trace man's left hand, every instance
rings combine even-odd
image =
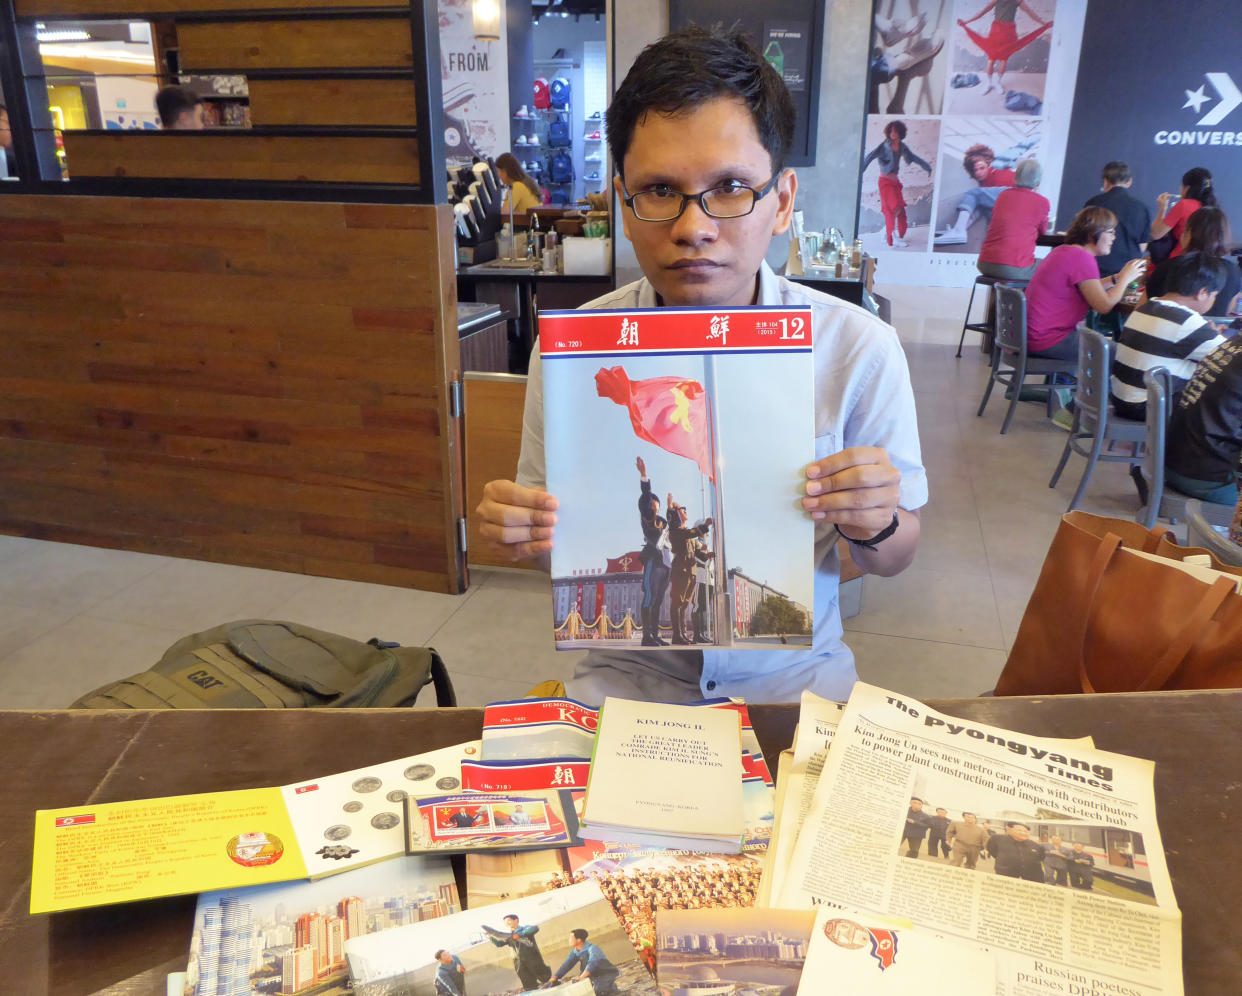
[[[886,451],[877,447],[852,447],[826,457],[806,466],[806,496],[802,500],[802,507],[810,512],[812,519],[835,524],[846,537],[865,541],[891,524],[899,502],[901,473],[892,463]]]

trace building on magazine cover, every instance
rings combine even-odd
[[[584,568],[553,580],[554,623],[557,639],[632,638],[636,629],[641,631],[642,569],[638,551],[631,551],[614,558],[607,558],[604,568]],[[670,616],[669,597],[666,591],[661,608],[661,625],[668,625]],[[601,610],[607,614],[606,636],[599,637]]]
[[[747,575],[739,568],[729,569],[728,575],[732,586],[736,633],[741,637],[773,632],[810,634],[812,615],[810,609],[774,588]],[[763,603],[770,599],[779,599],[791,607],[787,612],[784,625],[774,628],[770,626],[765,627],[756,615]],[[774,612],[771,619],[780,620],[780,615]]]

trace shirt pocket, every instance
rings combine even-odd
[[[818,461],[839,451],[840,448],[837,433],[833,432],[828,432],[816,436],[815,443],[815,460]]]

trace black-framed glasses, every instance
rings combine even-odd
[[[717,219],[730,219],[750,215],[757,201],[771,191],[784,171],[779,171],[759,189],[731,182],[694,194],[687,194],[662,186],[658,186],[632,194],[626,189],[627,196],[622,199],[639,221],[662,222],[675,220],[683,214],[688,203],[694,201],[707,216]]]

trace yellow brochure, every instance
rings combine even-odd
[[[36,811],[30,913],[35,914],[181,894],[306,878],[308,874],[280,788],[265,788]]]

